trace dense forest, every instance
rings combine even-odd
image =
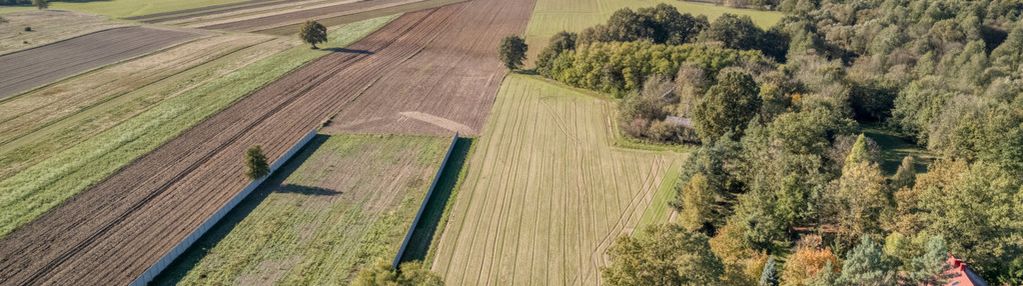
[[[603,92],[620,99],[618,124],[623,133],[639,140],[697,146],[684,165],[674,206],[679,213],[677,224],[655,226],[619,240],[609,251],[612,262],[602,275],[609,285],[913,285],[944,282],[948,254],[961,259],[993,285],[1023,285],[1023,20],[1023,0],[956,1],[944,0],[787,0],[766,4],[786,13],[784,20],[769,29],[760,29],[747,17],[725,15],[713,20],[680,12],[670,5],[615,12],[607,22],[578,33],[562,32],[553,37],[536,61],[538,74],[572,86]],[[868,125],[900,134],[930,154],[927,159],[907,156],[895,170],[881,170],[882,146],[861,132]]]

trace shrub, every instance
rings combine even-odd
[[[246,175],[253,180],[261,178],[269,174],[269,167],[267,161],[267,159],[263,153],[261,146],[256,145],[249,148],[246,152],[245,157],[245,161],[247,169]]]

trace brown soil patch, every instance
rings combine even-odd
[[[523,32],[532,9],[533,1],[476,0],[432,10],[406,14],[365,39],[345,49],[317,60],[252,94],[131,164],[101,183],[82,193],[0,240],[0,284],[128,284],[236,194],[248,181],[243,175],[242,153],[250,146],[260,144],[270,159],[277,159],[292,144],[327,117],[340,111],[339,119],[344,120],[358,116],[413,111],[428,113],[472,127],[478,132],[489,110],[504,72],[495,57],[500,37]],[[431,124],[408,120],[403,123],[380,124],[366,129],[376,131],[412,131]]]
[[[153,52],[184,41],[198,37],[199,33],[140,27],[126,27],[106,30],[69,39],[51,44],[0,56],[0,79],[0,99],[89,70]]]

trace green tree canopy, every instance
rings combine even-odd
[[[247,168],[246,175],[251,179],[255,180],[266,176],[269,172],[269,166],[267,162],[267,159],[263,153],[261,146],[255,145],[248,149],[245,154],[245,163]]]
[[[718,81],[716,85],[710,87],[702,100],[696,106],[693,118],[697,132],[703,142],[709,143],[725,134],[730,132],[740,137],[747,124],[758,114],[761,103],[759,95],[759,87],[750,74],[739,70],[724,70],[718,76]]]
[[[500,46],[499,51],[500,60],[502,61],[507,68],[512,70],[517,69],[522,66],[524,60],[525,60],[528,47],[524,39],[518,36],[508,36],[503,39]]]
[[[842,265],[842,270],[837,282],[838,285],[896,285],[896,272],[893,264],[888,257],[883,254],[878,244],[864,236],[860,241],[848,254]]]
[[[305,42],[312,45],[310,46],[314,49],[317,49],[317,44],[321,43],[325,43],[327,40],[327,28],[321,24],[315,21],[308,21],[303,24],[300,30],[299,37]]]
[[[723,264],[710,250],[707,237],[703,233],[689,231],[679,225],[652,225],[634,237],[622,236],[607,250],[612,262],[602,270],[602,279],[609,285],[717,285],[723,270]]]

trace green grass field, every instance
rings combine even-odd
[[[922,147],[910,142],[910,139],[904,137],[880,125],[866,125],[861,128],[860,132],[877,143],[881,150],[881,158],[880,166],[887,175],[894,175],[905,156],[913,156],[915,159],[914,169],[920,173],[927,171],[927,166],[934,160],[935,156]]]
[[[782,19],[783,13],[772,11],[764,11],[733,8],[702,3],[687,2],[675,0],[536,0],[534,11],[525,35],[529,49],[529,59],[532,60],[547,43],[551,36],[561,31],[571,31],[578,32],[589,27],[606,22],[613,12],[626,7],[634,9],[638,8],[655,6],[661,3],[668,3],[678,8],[680,12],[698,15],[705,15],[712,20],[725,13],[750,16],[757,25],[768,28]]]
[[[611,127],[614,109],[613,103],[605,99],[581,93],[535,77],[513,74],[506,78],[499,93],[491,116],[469,162],[466,176],[459,189],[432,265],[433,270],[442,275],[448,285],[596,284],[599,266],[606,264],[603,252],[617,236],[630,232],[646,217],[648,224],[659,217],[667,219],[665,191],[670,190],[666,181],[674,177],[684,155],[679,153],[623,149],[612,146],[615,135]]]
[[[362,267],[376,261],[393,259],[448,149],[451,138],[424,136],[358,135],[320,135],[209,232],[156,280],[158,285],[343,285],[349,283]]]
[[[100,131],[87,137],[69,141],[59,140],[45,141],[24,146],[11,146],[6,150],[34,150],[41,148],[53,151],[44,158],[0,181],[0,237],[29,222],[56,205],[112,174],[135,159],[147,153],[208,117],[229,106],[237,100],[294,69],[329,52],[324,50],[312,50],[305,46],[297,46],[200,85],[181,90],[179,85],[163,83],[152,92],[170,90],[178,93],[173,96],[163,99],[132,116],[111,124],[95,124]],[[389,22],[397,15],[353,23],[333,31],[329,46],[346,46]],[[121,105],[98,104],[82,111],[95,110],[102,114],[130,113],[136,110],[120,110]],[[66,132],[90,133],[98,131],[85,126],[71,129]],[[19,155],[20,151],[0,154],[0,162]],[[59,128],[66,125],[56,121],[50,128]],[[62,134],[69,138],[77,138],[72,134]],[[64,120],[79,120],[72,116]],[[196,68],[209,67],[202,64]],[[48,132],[43,127],[39,132]]]
[[[90,1],[87,0],[83,1],[51,2],[49,9],[68,10],[109,16],[116,18],[121,18],[182,10],[244,1],[245,0],[100,0]],[[22,6],[0,6],[0,14],[21,10],[34,8]]]

